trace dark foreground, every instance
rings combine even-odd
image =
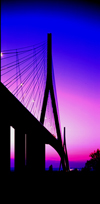
[[[1,175],[2,182],[0,182],[1,186],[4,186],[4,193],[6,188],[7,189],[6,193],[9,190],[11,196],[16,192],[17,194],[16,199],[19,194],[20,191],[21,197],[23,192],[23,198],[27,198],[25,197],[30,194],[31,191],[32,198],[41,199],[43,196],[43,200],[46,200],[46,195],[48,195],[48,199],[52,198],[53,193],[59,201],[59,196],[66,196],[72,194],[70,198],[70,199],[74,199],[72,192],[73,191],[77,198],[78,198],[80,194],[79,192],[85,194],[86,191],[89,192],[90,187],[95,188],[93,187],[98,188],[98,185],[100,181],[100,174],[95,172],[76,172],[72,171],[63,173],[63,171],[59,172],[53,171],[52,172],[46,171],[42,174],[41,171],[37,173],[31,172],[24,173],[26,172],[11,172]]]
[[[74,171],[65,172],[61,171],[45,171],[41,173],[41,171],[36,173],[32,172],[33,171],[27,172],[19,171],[21,172],[12,172],[6,173],[2,175],[4,179],[8,179],[13,181],[24,180],[28,181],[29,180],[34,181],[34,183],[36,183],[42,180],[46,181],[47,180],[56,180],[56,179],[60,181],[61,178],[61,180],[63,179],[67,181],[68,180],[73,178],[74,179],[80,178],[81,179],[85,179],[87,178],[91,180],[92,179],[96,179],[100,178],[100,172],[91,171],[91,172]]]

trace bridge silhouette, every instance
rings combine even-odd
[[[1,107],[0,111],[1,119],[1,124],[0,128],[1,136],[1,143],[3,150],[1,161],[4,172],[10,172],[10,127],[13,127],[15,130],[15,172],[21,172],[25,171],[30,172],[34,171],[43,172],[45,171],[45,144],[49,144],[51,146],[56,150],[59,155],[61,159],[59,171],[62,163],[63,171],[69,171],[69,165],[67,151],[65,136],[65,127],[64,130],[64,143],[62,140],[62,136],[60,126],[60,121],[56,90],[53,66],[52,55],[52,37],[50,32],[47,36],[47,43],[43,42],[36,45],[17,49],[7,50],[2,51],[1,58],[0,83],[0,101]],[[25,164],[25,145],[27,146],[27,151],[26,166]],[[25,135],[27,136],[27,143],[25,144]]]

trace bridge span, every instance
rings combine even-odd
[[[1,121],[0,130],[2,153],[1,162],[2,166],[2,170],[6,173],[6,172],[10,172],[10,126],[12,126],[15,130],[15,172],[21,172],[27,169],[27,171],[32,171],[37,172],[41,170],[41,172],[45,172],[45,144],[48,144],[52,146],[58,153],[61,158],[63,168],[65,171],[64,158],[64,151],[62,146],[58,139],[55,138],[31,113],[22,105],[20,101],[18,101],[16,97],[0,82],[0,101],[1,107],[0,111]],[[27,164],[25,167],[25,133],[27,136]]]

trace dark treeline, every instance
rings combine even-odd
[[[96,172],[100,172],[100,151],[98,148],[96,152],[95,151],[89,155],[89,156],[92,158],[85,163],[85,167],[81,169],[81,172],[89,172],[93,171]],[[53,166],[51,165],[50,164],[49,171],[53,171]],[[76,168],[73,170],[71,171],[75,172],[78,172],[78,169]]]
[[[84,168],[83,167],[81,171],[91,172],[90,171],[100,172],[100,151],[98,148],[96,152],[95,151],[89,155],[89,156],[92,158],[85,163],[85,167]]]

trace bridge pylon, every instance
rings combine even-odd
[[[63,146],[62,148],[62,143],[61,134],[60,127],[58,119],[57,110],[55,99],[54,91],[53,87],[52,72],[52,38],[51,33],[48,33],[47,38],[47,77],[45,90],[43,102],[41,114],[40,121],[43,125],[44,124],[44,120],[46,111],[47,103],[49,92],[50,91],[52,105],[54,116],[55,123],[57,135],[57,138],[59,142],[59,144],[61,147],[62,150]],[[66,172],[66,164],[64,167],[64,156],[62,156],[61,160],[63,167],[63,168]],[[68,166],[67,158],[68,158],[66,154],[66,163]],[[68,170],[68,167],[67,168]]]

